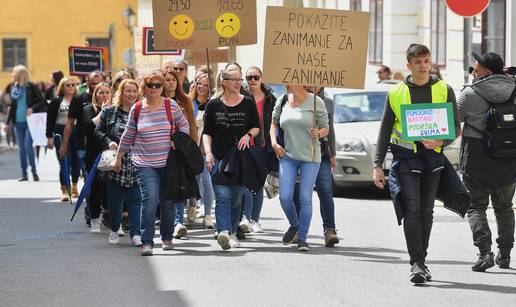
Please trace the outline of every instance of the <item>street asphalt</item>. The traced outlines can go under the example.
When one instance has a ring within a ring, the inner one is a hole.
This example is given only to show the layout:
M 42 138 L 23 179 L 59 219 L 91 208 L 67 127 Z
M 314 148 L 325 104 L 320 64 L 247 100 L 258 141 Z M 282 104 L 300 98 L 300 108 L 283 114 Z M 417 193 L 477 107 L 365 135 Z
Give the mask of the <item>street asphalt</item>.
M 156 246 L 153 257 L 141 257 L 138 248 L 131 247 L 127 235 L 118 246 L 108 245 L 108 229 L 103 228 L 102 234 L 90 234 L 84 222 L 83 208 L 72 222 L 72 207 L 67 203 L 60 202 L 57 164 L 54 152 L 42 153 L 38 164 L 41 182 L 17 182 L 19 163 L 16 150 L 0 153 L 0 306 L 307 306 L 516 306 L 516 265 L 514 259 L 510 270 L 503 270 L 495 267 L 484 273 L 472 272 L 470 268 L 477 257 L 467 221 L 437 204 L 427 264 L 435 280 L 423 286 L 414 286 L 409 281 L 409 267 L 402 227 L 397 225 L 392 206 L 386 195 L 372 190 L 351 191 L 343 198 L 336 198 L 336 223 L 341 242 L 334 248 L 325 248 L 317 197 L 314 197 L 314 212 L 308 240 L 312 250 L 303 254 L 294 247 L 281 245 L 281 238 L 288 225 L 277 199 L 264 201 L 261 223 L 267 233 L 248 236 L 242 243 L 242 248 L 223 252 L 213 238 L 213 230 L 203 230 L 197 222 L 189 230 L 187 239 L 174 241 L 174 251 L 161 251 L 159 236 L 155 238 Z M 496 235 L 493 212 L 488 210 L 493 231 Z

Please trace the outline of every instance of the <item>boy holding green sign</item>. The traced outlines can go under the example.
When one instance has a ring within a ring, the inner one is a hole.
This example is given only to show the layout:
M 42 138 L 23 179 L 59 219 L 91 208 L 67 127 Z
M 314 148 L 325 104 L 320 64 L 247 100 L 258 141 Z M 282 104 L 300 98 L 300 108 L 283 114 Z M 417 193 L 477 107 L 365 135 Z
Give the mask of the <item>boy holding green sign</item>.
M 373 180 L 376 186 L 383 189 L 385 185 L 383 162 L 389 146 L 393 154 L 393 162 L 389 175 L 389 185 L 399 225 L 403 221 L 404 231 L 410 260 L 411 270 L 410 281 L 418 284 L 432 280 L 430 273 L 425 263 L 433 219 L 433 208 L 436 197 L 442 199 L 445 205 L 464 216 L 469 204 L 469 196 L 452 166 L 443 154 L 443 148 L 456 138 L 455 131 L 460 131 L 460 125 L 457 117 L 455 96 L 452 88 L 445 83 L 429 73 L 431 66 L 430 51 L 425 45 L 411 44 L 407 51 L 407 68 L 412 72 L 404 81 L 398 84 L 389 92 L 378 138 L 373 173 Z

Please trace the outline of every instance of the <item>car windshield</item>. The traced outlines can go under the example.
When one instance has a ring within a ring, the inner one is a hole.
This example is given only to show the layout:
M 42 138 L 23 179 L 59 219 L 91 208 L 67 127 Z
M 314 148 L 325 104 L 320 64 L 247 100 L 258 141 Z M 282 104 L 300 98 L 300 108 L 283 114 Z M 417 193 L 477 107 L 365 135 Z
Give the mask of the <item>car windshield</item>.
M 383 91 L 377 92 L 361 92 L 355 93 L 335 94 L 334 99 L 335 110 L 334 119 L 334 123 L 360 122 L 371 121 L 380 121 L 382 117 L 387 93 Z

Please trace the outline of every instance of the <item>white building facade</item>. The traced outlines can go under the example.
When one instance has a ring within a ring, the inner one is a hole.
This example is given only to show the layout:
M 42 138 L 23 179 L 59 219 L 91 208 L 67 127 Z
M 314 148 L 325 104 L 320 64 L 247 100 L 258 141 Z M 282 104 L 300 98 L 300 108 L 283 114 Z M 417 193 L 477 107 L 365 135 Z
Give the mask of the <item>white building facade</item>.
M 371 13 L 369 36 L 368 65 L 365 85 L 375 83 L 377 79 L 376 72 L 379 65 L 388 65 L 393 72 L 397 71 L 407 74 L 405 52 L 410 43 L 418 43 L 427 45 L 431 49 L 433 61 L 439 65 L 444 79 L 458 90 L 468 79 L 467 68 L 475 62 L 470 51 L 481 53 L 492 51 L 501 54 L 508 66 L 516 66 L 516 3 L 510 0 L 492 0 L 486 11 L 480 15 L 469 18 L 458 16 L 446 7 L 445 0 L 257 0 L 258 40 L 257 45 L 238 46 L 231 53 L 233 58 L 245 68 L 255 65 L 262 67 L 263 61 L 263 46 L 266 9 L 267 5 L 284 6 L 299 6 L 319 8 L 367 11 Z M 138 0 L 138 26 L 152 26 L 152 0 Z

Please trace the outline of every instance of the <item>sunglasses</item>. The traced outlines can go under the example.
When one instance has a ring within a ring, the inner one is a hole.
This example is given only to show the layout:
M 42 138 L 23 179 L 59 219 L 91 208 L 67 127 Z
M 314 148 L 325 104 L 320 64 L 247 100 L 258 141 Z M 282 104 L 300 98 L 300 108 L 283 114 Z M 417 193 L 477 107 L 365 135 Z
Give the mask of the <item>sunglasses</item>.
M 257 75 L 248 75 L 247 77 L 246 75 L 246 80 L 249 81 L 253 80 L 257 81 L 261 79 L 261 76 Z
M 146 86 L 147 88 L 152 89 L 158 89 L 162 87 L 162 84 L 160 83 L 147 83 Z
M 72 84 L 65 84 L 66 87 L 75 87 L 75 84 L 71 83 Z
M 173 67 L 173 70 L 176 71 L 183 71 L 186 69 L 182 67 Z

